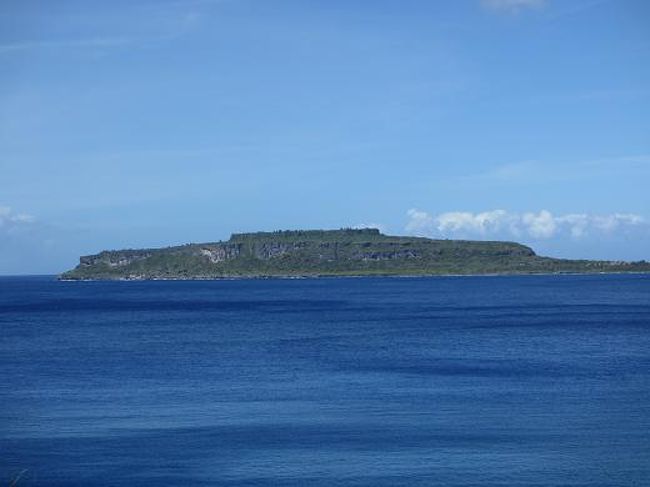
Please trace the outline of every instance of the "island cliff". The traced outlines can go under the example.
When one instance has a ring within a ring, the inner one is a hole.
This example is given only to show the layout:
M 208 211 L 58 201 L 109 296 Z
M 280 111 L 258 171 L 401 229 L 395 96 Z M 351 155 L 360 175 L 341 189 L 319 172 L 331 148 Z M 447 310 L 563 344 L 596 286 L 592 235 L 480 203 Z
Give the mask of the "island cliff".
M 538 256 L 531 248 L 514 242 L 445 240 L 437 240 L 426 238 L 382 235 L 377 229 L 344 229 L 340 230 L 321 230 L 262 232 L 233 234 L 228 241 L 153 249 L 104 251 L 99 254 L 81 257 L 78 267 L 61 275 L 61 279 L 77 280 L 92 279 L 209 279 L 241 277 L 363 276 L 371 275 L 513 274 L 554 273 L 650 272 L 650 262 L 637 262 L 573 260 L 558 259 Z

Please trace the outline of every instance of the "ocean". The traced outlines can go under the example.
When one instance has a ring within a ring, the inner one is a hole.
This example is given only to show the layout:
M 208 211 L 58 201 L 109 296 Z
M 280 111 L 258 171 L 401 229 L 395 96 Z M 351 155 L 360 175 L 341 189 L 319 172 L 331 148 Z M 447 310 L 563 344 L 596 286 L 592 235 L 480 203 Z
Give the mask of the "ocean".
M 643 275 L 535 276 L 116 282 L 58 282 L 52 277 L 0 277 L 0 485 L 89 486 L 101 485 L 348 486 L 650 486 L 650 276 Z

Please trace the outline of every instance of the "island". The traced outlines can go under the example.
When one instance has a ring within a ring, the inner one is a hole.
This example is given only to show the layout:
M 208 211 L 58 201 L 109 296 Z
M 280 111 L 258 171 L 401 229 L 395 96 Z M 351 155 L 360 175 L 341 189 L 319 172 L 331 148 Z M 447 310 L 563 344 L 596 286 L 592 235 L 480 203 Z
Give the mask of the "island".
M 193 243 L 165 248 L 112 250 L 81 257 L 77 267 L 58 276 L 63 280 L 219 279 L 238 278 L 353 276 L 410 276 L 506 274 L 650 272 L 650 262 L 640 261 L 636 262 L 562 259 L 539 256 L 529 247 L 515 242 L 430 239 L 421 237 L 383 235 L 378 229 L 314 230 L 298 230 L 246 233 L 235 233 L 226 241 L 199 244 Z

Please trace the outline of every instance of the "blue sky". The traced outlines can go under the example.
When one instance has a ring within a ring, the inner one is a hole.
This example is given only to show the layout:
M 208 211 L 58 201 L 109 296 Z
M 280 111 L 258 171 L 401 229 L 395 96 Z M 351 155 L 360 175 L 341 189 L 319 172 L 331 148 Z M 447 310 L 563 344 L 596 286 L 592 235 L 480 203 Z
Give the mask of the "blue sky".
M 0 7 L 0 274 L 57 273 L 75 265 L 79 256 L 110 248 L 157 246 L 224 239 L 232 232 L 260 230 L 378 225 L 388 233 L 451 238 L 504 239 L 523 241 L 547 256 L 650 260 L 650 2 L 643 0 L 419 0 L 255 0 L 5 1 Z

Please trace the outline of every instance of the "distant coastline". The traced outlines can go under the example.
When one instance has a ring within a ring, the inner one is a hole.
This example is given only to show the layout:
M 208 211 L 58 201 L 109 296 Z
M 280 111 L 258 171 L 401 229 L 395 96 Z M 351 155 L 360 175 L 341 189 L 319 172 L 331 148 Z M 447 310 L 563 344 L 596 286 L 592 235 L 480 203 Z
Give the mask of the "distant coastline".
M 650 273 L 650 263 L 643 261 L 633 262 L 559 259 L 539 256 L 529 247 L 515 242 L 452 240 L 438 240 L 419 237 L 381 235 L 378 229 L 343 229 L 338 230 L 300 230 L 235 234 L 227 241 L 153 249 L 131 249 L 101 252 L 97 254 L 81 257 L 77 267 L 60 275 L 59 280 L 122 280 L 126 281 L 163 280 L 285 279 L 341 277 L 411 277 L 532 275 Z
M 317 279 L 429 279 L 435 277 L 516 277 L 539 276 L 601 276 L 634 275 L 645 276 L 650 274 L 650 270 L 645 271 L 613 271 L 591 272 L 510 272 L 483 274 L 360 274 L 338 275 L 330 274 L 295 276 L 291 275 L 285 276 L 281 275 L 265 276 L 239 276 L 205 277 L 200 276 L 188 277 L 124 277 L 109 279 L 101 278 L 86 278 L 80 279 L 63 277 L 63 275 L 56 275 L 48 276 L 63 282 L 93 282 L 112 281 L 133 282 L 156 281 L 272 281 L 289 281 Z M 34 277 L 32 276 L 2 276 L 6 277 Z
M 123 282 L 168 281 L 234 281 L 257 280 L 310 280 L 333 279 L 410 279 L 482 277 L 512 277 L 545 276 L 579 276 L 636 275 L 643 276 L 650 275 L 650 270 L 647 271 L 613 271 L 591 272 L 537 272 L 473 274 L 405 274 L 401 275 L 391 274 L 341 275 L 306 275 L 300 276 L 286 275 L 252 276 L 202 277 L 154 277 L 134 278 L 128 277 L 107 279 L 103 278 L 67 278 L 62 275 L 47 275 L 61 282 L 102 282 L 106 281 Z M 5 277 L 35 277 L 33 276 L 1 276 Z

